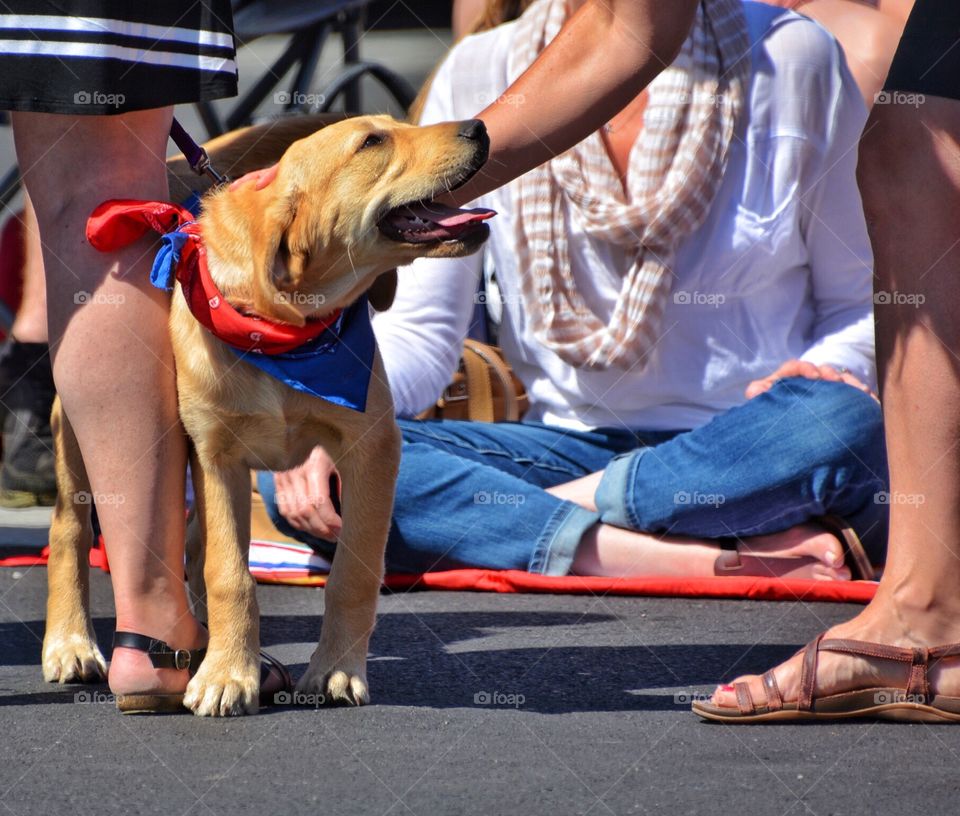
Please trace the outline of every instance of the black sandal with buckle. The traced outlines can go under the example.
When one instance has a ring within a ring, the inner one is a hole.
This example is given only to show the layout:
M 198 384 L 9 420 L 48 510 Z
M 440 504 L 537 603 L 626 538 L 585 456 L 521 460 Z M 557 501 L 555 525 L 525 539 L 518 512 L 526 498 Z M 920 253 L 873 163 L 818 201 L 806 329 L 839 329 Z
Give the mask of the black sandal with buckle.
M 148 654 L 154 668 L 166 668 L 178 670 L 188 670 L 191 676 L 195 674 L 206 654 L 206 648 L 192 650 L 182 649 L 172 649 L 166 642 L 136 633 L 117 631 L 114 637 L 114 647 L 130 648 Z M 130 714 L 145 713 L 171 713 L 184 711 L 184 692 L 166 693 L 116 694 L 116 704 L 119 711 Z M 261 651 L 260 706 L 268 705 L 273 702 L 276 694 L 293 690 L 293 680 L 286 667 L 270 655 Z M 265 690 L 264 687 L 273 673 L 280 678 L 281 688 Z

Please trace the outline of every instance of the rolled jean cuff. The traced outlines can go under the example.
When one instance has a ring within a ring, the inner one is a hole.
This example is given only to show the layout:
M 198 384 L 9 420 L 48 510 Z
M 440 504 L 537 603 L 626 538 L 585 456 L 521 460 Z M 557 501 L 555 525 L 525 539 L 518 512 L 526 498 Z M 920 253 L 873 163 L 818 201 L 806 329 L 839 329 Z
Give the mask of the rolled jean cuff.
M 626 529 L 636 529 L 636 521 L 630 518 L 627 497 L 632 495 L 631 485 L 638 458 L 644 454 L 644 449 L 614 457 L 606 467 L 595 494 L 595 501 L 600 519 L 604 523 Z
M 563 576 L 569 574 L 577 548 L 587 530 L 599 521 L 599 515 L 570 502 L 563 502 L 551 516 L 536 543 L 528 567 L 528 572 L 552 576 Z

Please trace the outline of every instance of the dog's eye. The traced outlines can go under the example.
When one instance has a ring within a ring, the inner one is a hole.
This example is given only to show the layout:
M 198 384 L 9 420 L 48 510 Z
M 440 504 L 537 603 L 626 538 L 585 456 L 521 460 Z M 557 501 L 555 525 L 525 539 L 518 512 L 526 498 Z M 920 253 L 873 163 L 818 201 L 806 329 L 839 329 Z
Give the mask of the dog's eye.
M 381 145 L 384 140 L 382 136 L 374 134 L 369 134 L 359 148 L 361 150 L 371 147 Z

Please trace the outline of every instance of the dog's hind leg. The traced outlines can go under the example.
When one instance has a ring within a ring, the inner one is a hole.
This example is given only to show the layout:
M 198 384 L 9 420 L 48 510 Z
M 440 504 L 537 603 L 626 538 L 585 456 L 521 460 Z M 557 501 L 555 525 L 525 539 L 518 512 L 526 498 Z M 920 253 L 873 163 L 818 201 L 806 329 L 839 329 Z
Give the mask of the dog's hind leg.
M 325 607 L 320 642 L 312 657 L 307 671 L 296 688 L 300 692 L 317 695 L 323 703 L 360 705 L 370 702 L 366 674 L 366 660 L 369 642 L 376 621 L 376 608 L 384 570 L 384 553 L 391 517 L 400 452 L 400 433 L 391 416 L 386 416 L 352 445 L 349 454 L 337 463 L 343 483 L 343 532 L 338 542 L 324 595 Z
M 106 679 L 106 663 L 96 643 L 89 611 L 89 552 L 92 542 L 91 512 L 92 496 L 81 453 L 73 430 L 58 398 L 54 403 L 51 420 L 56 455 L 57 499 L 52 518 L 49 537 L 48 588 L 46 626 L 42 652 L 43 677 L 50 682 L 98 682 Z

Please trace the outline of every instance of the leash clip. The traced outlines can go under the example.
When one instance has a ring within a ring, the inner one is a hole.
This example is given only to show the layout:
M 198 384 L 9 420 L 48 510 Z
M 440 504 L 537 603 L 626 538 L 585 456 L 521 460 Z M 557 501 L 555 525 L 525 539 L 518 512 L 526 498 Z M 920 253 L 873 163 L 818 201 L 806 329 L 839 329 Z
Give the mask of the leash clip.
M 206 151 L 203 147 L 199 147 L 200 156 L 196 163 L 192 163 L 191 167 L 196 174 L 201 176 L 206 175 L 212 179 L 215 185 L 219 186 L 228 183 L 229 179 L 216 171 L 212 165 Z
M 180 124 L 176 118 L 171 121 L 170 136 L 184 155 L 193 171 L 198 175 L 207 175 L 218 186 L 228 183 L 231 179 L 218 173 L 212 166 L 207 151 L 191 137 Z

